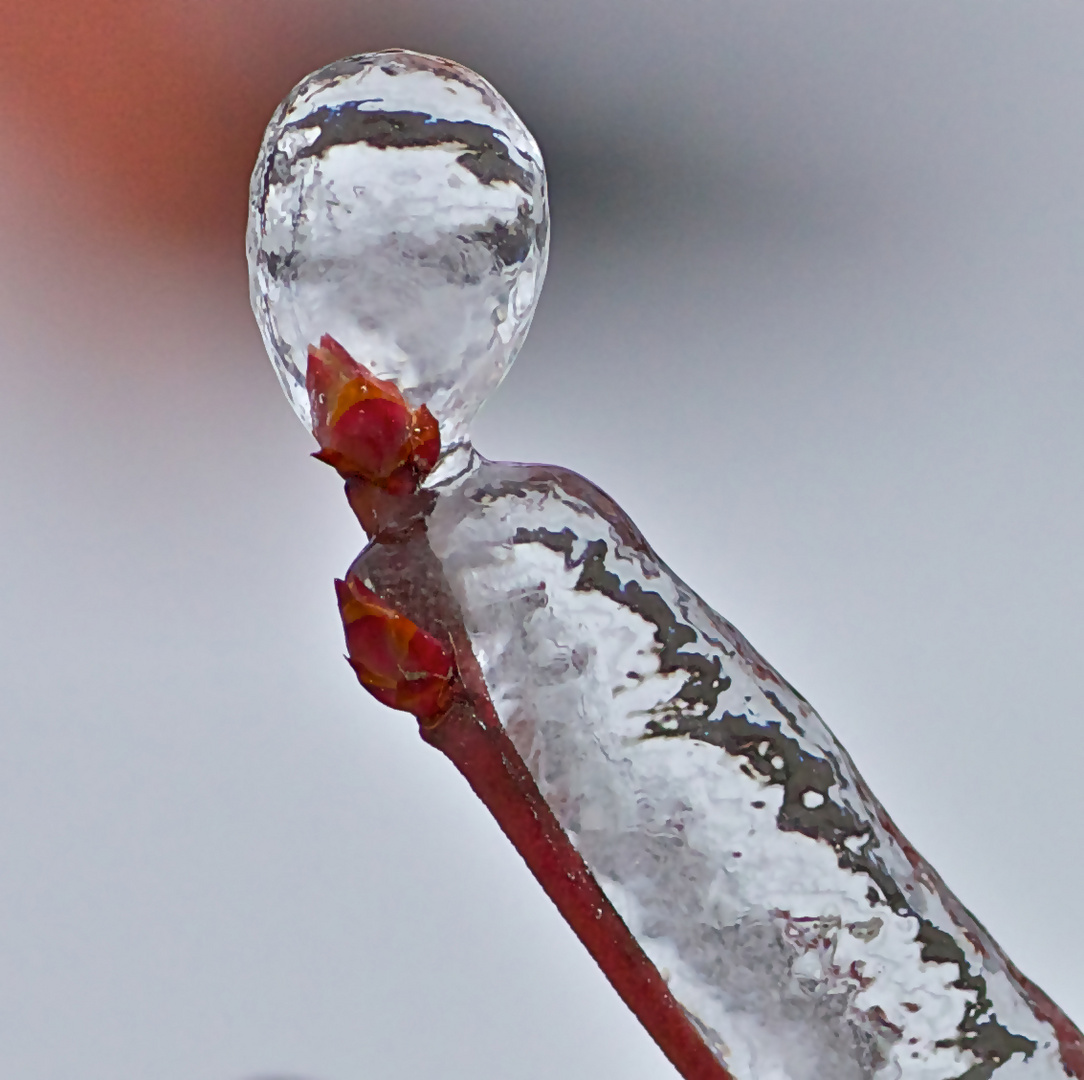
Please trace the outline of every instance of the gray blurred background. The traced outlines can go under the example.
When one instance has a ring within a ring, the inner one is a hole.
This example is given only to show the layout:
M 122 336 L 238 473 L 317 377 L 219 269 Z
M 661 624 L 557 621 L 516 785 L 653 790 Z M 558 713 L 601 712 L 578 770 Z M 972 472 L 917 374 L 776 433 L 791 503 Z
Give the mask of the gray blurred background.
M 536 132 L 551 169 L 554 228 L 549 280 L 528 346 L 476 431 L 489 457 L 556 461 L 585 473 L 617 497 L 676 571 L 743 632 L 822 712 L 900 826 L 1012 955 L 1079 1023 L 1084 1017 L 1080 656 L 1084 641 L 1084 307 L 1084 7 L 1062 0 L 751 0 L 340 3 L 4 1 L 0 72 L 0 356 L 0 1076 L 14 1080 L 601 1080 L 665 1080 L 675 1074 L 628 1014 L 457 774 L 418 740 L 412 720 L 371 703 L 346 667 L 331 584 L 364 542 L 330 471 L 307 458 L 313 444 L 281 396 L 249 313 L 242 243 L 247 174 L 272 107 L 305 72 L 349 52 L 398 45 L 449 55 L 489 76 Z

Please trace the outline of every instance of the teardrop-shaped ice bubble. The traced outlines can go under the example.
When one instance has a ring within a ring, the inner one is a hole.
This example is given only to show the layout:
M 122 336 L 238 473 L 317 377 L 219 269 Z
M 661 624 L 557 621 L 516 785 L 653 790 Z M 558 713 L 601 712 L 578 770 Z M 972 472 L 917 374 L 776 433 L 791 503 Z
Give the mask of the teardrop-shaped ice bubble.
M 312 426 L 305 380 L 308 347 L 329 333 L 379 377 L 393 378 L 415 406 L 425 402 L 439 421 L 445 448 L 465 440 L 470 418 L 505 375 L 529 328 L 546 267 L 548 218 L 545 174 L 538 145 L 515 113 L 484 79 L 454 62 L 405 50 L 358 55 L 330 65 L 304 79 L 277 109 L 267 129 L 252 180 L 248 240 L 252 306 L 286 394 L 304 423 Z

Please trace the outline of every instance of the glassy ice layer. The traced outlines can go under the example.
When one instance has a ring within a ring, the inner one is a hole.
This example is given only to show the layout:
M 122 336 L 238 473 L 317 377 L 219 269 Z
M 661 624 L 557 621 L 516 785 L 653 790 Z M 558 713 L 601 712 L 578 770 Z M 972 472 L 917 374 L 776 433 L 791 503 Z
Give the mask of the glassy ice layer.
M 472 473 L 444 489 L 428 521 L 428 536 L 458 600 L 497 712 L 555 814 L 635 936 L 738 1080 L 912 1080 L 1062 1078 L 1070 1074 L 1058 1037 L 1079 1043 L 1079 1033 L 1038 990 L 1021 977 L 982 928 L 899 833 L 822 720 L 729 623 L 710 609 L 660 561 L 621 509 L 590 483 L 562 469 L 486 462 L 476 457 Z
M 1051 1080 L 1084 1075 L 1084 1048 L 1076 1027 L 1023 976 L 895 828 L 823 721 L 726 620 L 711 610 L 661 562 L 620 508 L 588 481 L 558 468 L 491 463 L 469 450 L 466 424 L 510 364 L 529 324 L 546 261 L 545 181 L 536 146 L 514 114 L 482 79 L 447 61 L 396 51 L 352 58 L 309 77 L 272 119 L 254 178 L 249 245 L 255 311 L 288 396 L 305 421 L 304 350 L 330 332 L 379 376 L 395 379 L 416 405 L 428 403 L 464 468 L 436 473 L 423 527 L 458 603 L 499 717 L 569 837 L 635 936 L 736 1080 Z M 352 567 L 358 578 L 402 593 L 404 568 L 391 535 L 379 535 Z M 428 577 L 419 571 L 412 582 L 424 611 Z
M 307 426 L 311 426 L 305 375 L 307 347 L 329 333 L 379 377 L 393 377 L 414 406 L 426 403 L 440 421 L 444 446 L 453 448 L 485 397 L 499 384 L 528 331 L 545 271 L 548 227 L 545 176 L 538 145 L 514 112 L 483 78 L 447 60 L 399 50 L 349 57 L 304 79 L 277 109 L 266 132 L 252 180 L 248 240 L 252 304 L 268 350 L 289 400 Z

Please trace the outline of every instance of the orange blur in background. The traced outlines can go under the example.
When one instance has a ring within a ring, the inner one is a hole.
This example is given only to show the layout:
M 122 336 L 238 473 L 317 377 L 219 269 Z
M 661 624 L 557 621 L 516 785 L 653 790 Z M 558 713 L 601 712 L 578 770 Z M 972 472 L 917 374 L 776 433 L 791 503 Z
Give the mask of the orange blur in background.
M 0 111 L 34 157 L 46 168 L 77 209 L 101 215 L 106 228 L 145 234 L 156 242 L 236 247 L 244 227 L 248 179 L 263 130 L 277 102 L 306 72 L 343 54 L 363 50 L 379 33 L 378 20 L 355 7 L 347 29 L 333 8 L 237 0 L 180 4 L 149 0 L 53 0 L 47 3 L 5 0 L 0 6 Z

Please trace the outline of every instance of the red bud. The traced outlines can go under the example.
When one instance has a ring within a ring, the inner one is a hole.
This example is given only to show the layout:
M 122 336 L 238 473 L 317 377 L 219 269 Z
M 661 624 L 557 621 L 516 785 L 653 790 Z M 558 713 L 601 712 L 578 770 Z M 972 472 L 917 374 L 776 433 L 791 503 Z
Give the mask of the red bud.
M 344 581 L 336 581 L 336 591 L 344 626 L 349 661 L 362 685 L 376 698 L 390 707 L 410 712 L 422 720 L 432 720 L 441 714 L 450 702 L 454 668 L 451 650 L 379 597 L 352 574 Z
M 337 469 L 345 477 L 359 477 L 396 494 L 409 494 L 416 490 L 419 482 L 431 471 L 440 455 L 440 427 L 425 405 L 413 411 L 394 382 L 377 378 L 329 335 L 322 336 L 319 347 L 309 346 L 306 384 L 310 398 L 314 433 L 322 449 L 314 456 Z

